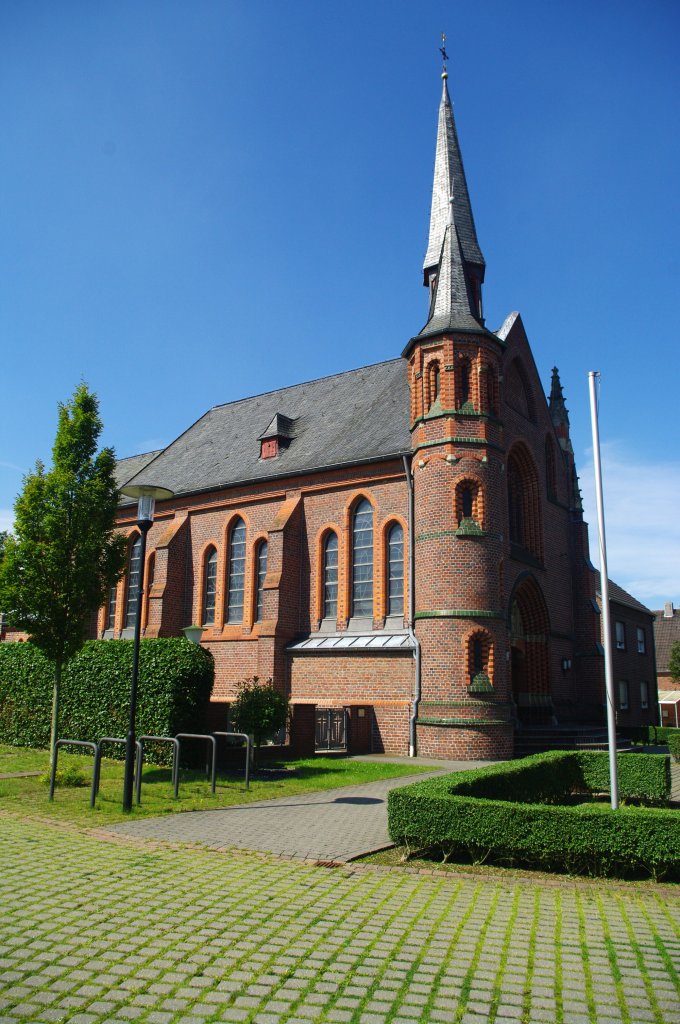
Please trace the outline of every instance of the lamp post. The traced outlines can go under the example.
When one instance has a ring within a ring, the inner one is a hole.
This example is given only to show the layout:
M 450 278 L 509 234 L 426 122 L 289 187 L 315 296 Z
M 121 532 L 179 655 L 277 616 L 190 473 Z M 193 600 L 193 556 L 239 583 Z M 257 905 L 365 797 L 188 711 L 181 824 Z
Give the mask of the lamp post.
M 129 708 L 129 725 L 126 738 L 123 798 L 122 810 L 129 813 L 132 808 L 135 756 L 135 731 L 139 654 L 145 573 L 145 559 L 147 534 L 153 524 L 155 501 L 173 498 L 173 492 L 165 488 L 151 485 L 131 485 L 121 489 L 121 493 L 129 497 L 138 498 L 137 521 L 141 536 L 140 566 L 134 629 L 133 662 Z

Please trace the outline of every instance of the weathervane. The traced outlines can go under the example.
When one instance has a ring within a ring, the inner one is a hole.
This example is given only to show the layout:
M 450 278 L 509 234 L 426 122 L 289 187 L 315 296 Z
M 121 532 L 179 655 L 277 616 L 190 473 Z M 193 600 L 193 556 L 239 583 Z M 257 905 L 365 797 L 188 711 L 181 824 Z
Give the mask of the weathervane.
M 446 35 L 443 31 L 441 37 L 442 45 L 440 48 L 440 52 L 442 56 L 443 65 L 442 66 L 442 78 L 448 78 L 447 64 L 446 63 L 449 58 L 445 48 Z

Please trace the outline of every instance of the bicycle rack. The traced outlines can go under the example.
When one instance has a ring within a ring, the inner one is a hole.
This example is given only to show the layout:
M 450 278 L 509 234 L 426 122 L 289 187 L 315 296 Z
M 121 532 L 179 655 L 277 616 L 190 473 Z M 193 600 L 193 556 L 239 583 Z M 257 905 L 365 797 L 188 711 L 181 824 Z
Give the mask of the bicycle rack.
M 216 737 L 231 737 L 245 739 L 246 743 L 245 787 L 245 789 L 249 791 L 249 777 L 251 757 L 252 741 L 250 735 L 244 733 L 216 731 L 212 734 Z
M 179 777 L 179 759 L 180 745 L 178 737 L 173 737 L 150 735 L 144 735 L 138 738 L 137 747 L 137 758 L 135 788 L 135 798 L 138 805 L 141 803 L 141 787 L 144 743 L 148 741 L 159 742 L 164 742 L 172 744 L 173 748 L 172 775 L 171 775 L 174 791 L 174 799 L 178 799 Z
M 93 808 L 95 803 L 96 793 L 97 774 L 96 770 L 97 750 L 97 744 L 89 741 L 81 741 L 69 739 L 58 739 L 55 744 L 54 754 L 50 777 L 50 781 L 49 800 L 53 802 L 56 777 L 58 753 L 59 747 L 69 745 L 89 748 L 92 749 L 95 760 L 95 766 L 93 769 L 93 774 L 90 799 L 90 807 Z
M 102 754 L 102 748 L 105 743 L 114 743 L 126 745 L 127 741 L 125 738 L 113 737 L 101 737 L 96 745 L 95 764 L 94 768 L 95 774 L 95 796 L 98 794 L 100 785 L 101 766 Z M 139 749 L 140 745 L 138 740 L 135 741 L 136 755 L 136 760 L 138 760 L 139 754 Z
M 206 762 L 206 776 L 211 778 L 211 790 L 214 795 L 216 788 L 216 765 L 217 741 L 214 735 L 207 734 L 179 733 L 174 738 L 179 741 L 183 739 L 202 739 L 212 744 L 212 768 L 208 759 Z M 178 751 L 177 766 L 177 787 L 178 789 L 179 767 L 179 753 Z

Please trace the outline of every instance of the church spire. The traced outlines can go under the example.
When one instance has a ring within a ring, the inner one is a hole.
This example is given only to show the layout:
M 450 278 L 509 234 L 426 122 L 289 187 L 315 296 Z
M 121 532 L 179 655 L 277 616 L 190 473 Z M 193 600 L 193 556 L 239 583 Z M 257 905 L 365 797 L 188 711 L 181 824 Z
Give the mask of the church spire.
M 446 329 L 478 330 L 483 326 L 481 287 L 484 278 L 485 262 L 478 243 L 448 88 L 448 72 L 445 63 L 442 75 L 443 83 L 439 114 L 428 246 L 423 266 L 424 284 L 430 288 L 430 308 L 428 322 L 420 334 L 432 334 Z M 442 47 L 442 56 L 447 60 L 446 52 Z

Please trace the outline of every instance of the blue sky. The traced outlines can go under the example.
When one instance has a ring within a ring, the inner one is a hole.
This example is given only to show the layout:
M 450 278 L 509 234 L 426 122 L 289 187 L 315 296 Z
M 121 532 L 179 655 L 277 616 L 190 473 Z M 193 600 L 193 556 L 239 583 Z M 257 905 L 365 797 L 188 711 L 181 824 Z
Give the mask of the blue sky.
M 0 324 L 3 401 L 0 407 L 0 528 L 8 523 L 23 474 L 39 457 L 49 462 L 58 406 L 84 378 L 100 397 L 106 441 L 123 457 L 167 444 L 213 404 L 396 356 L 426 318 L 421 266 L 426 243 L 440 78 L 439 33 L 447 31 L 451 90 L 480 242 L 486 259 L 485 311 L 492 330 L 515 308 L 521 312 L 546 389 L 555 362 L 561 371 L 589 520 L 594 524 L 587 373 L 602 372 L 601 415 L 610 575 L 651 607 L 680 596 L 680 460 L 677 446 L 680 110 L 680 7 L 675 0 L 568 2 L 488 0 L 483 4 L 385 2 L 329 4 L 268 0 L 101 0 L 4 0 L 0 5 L 0 216 Z

